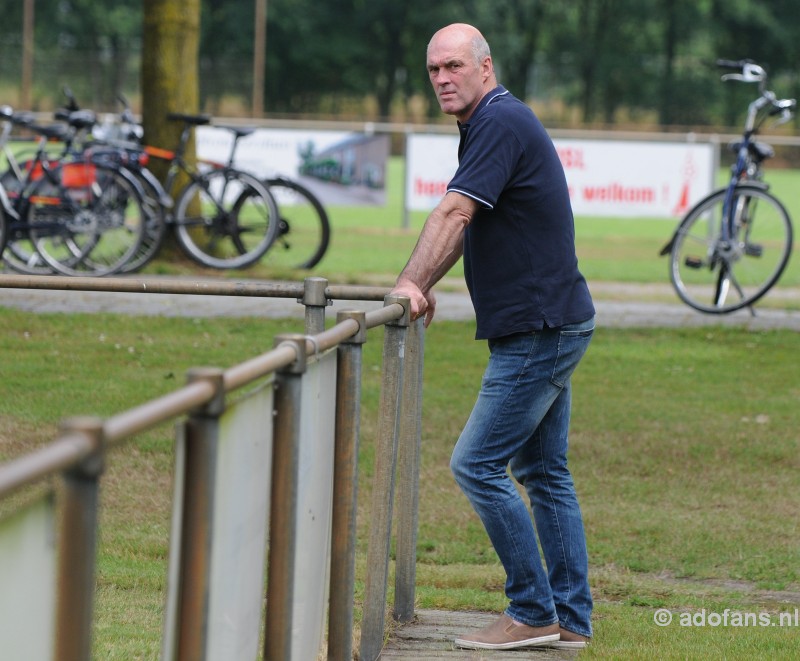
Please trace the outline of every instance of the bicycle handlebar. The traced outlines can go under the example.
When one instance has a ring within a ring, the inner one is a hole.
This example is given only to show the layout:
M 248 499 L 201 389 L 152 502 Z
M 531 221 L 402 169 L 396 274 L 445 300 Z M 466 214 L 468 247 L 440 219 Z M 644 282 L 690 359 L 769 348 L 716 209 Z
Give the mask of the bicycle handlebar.
M 753 62 L 750 60 L 738 60 L 718 59 L 715 64 L 720 68 L 735 70 L 741 70 L 745 64 Z
M 792 99 L 778 99 L 772 91 L 766 90 L 767 73 L 763 67 L 748 59 L 738 60 L 718 59 L 716 63 L 718 67 L 736 73 L 728 73 L 721 75 L 722 82 L 731 80 L 748 83 L 758 83 L 760 96 L 749 105 L 747 118 L 744 129 L 749 132 L 756 130 L 756 119 L 759 112 L 768 108 L 762 118 L 780 116 L 775 125 L 784 123 L 790 120 L 796 110 L 796 101 Z
M 737 73 L 727 73 L 722 76 L 722 81 L 733 80 L 750 83 L 752 82 L 761 83 L 766 82 L 767 74 L 763 67 L 748 59 L 736 61 L 733 60 L 719 59 L 716 63 L 719 68 L 734 71 Z

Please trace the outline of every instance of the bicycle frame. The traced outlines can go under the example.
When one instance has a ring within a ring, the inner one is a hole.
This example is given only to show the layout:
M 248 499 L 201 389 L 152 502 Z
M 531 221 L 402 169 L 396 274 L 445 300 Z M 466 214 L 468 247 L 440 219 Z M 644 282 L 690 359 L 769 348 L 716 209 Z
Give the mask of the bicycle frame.
M 185 151 L 193 128 L 206 123 L 199 121 L 201 116 L 194 117 L 177 114 L 171 114 L 169 118 L 177 121 L 182 119 L 184 124 L 179 141 L 178 146 L 174 151 L 149 145 L 142 147 L 149 156 L 159 159 L 169 161 L 170 165 L 163 188 L 170 196 L 179 173 L 183 173 L 193 182 L 208 192 L 209 188 L 201 171 L 197 168 L 188 163 L 185 158 Z M 233 129 L 234 137 L 227 163 L 222 163 L 208 159 L 197 159 L 198 163 L 209 166 L 212 170 L 224 172 L 226 184 L 236 178 L 236 172 L 233 166 L 237 144 L 240 137 L 245 133 Z M 213 200 L 218 212 L 223 211 L 221 206 L 212 195 Z M 218 199 L 224 199 L 226 189 L 224 189 Z

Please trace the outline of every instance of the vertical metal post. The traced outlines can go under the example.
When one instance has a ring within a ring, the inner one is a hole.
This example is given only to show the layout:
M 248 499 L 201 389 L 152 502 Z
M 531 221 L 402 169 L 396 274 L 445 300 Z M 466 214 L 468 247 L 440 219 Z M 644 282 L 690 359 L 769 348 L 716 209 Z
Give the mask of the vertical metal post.
M 328 280 L 320 277 L 309 277 L 304 280 L 304 291 L 302 299 L 299 300 L 305 307 L 305 330 L 307 334 L 316 334 L 325 330 L 325 309 L 329 302 L 326 292 L 328 284 Z
M 366 320 L 364 312 L 342 311 L 337 316 L 337 323 L 352 318 L 359 322 L 359 332 L 337 348 L 337 378 L 332 529 L 331 564 L 328 639 L 328 661 L 352 661 L 352 639 L 354 599 L 358 466 L 358 454 L 360 430 L 360 418 L 362 347 L 366 340 Z
M 178 612 L 177 661 L 203 661 L 207 656 L 209 595 L 213 525 L 214 480 L 220 417 L 224 410 L 224 393 L 223 370 L 214 368 L 193 368 L 186 373 L 189 384 L 204 379 L 213 383 L 215 395 L 207 404 L 191 412 L 185 424 L 185 469 L 182 519 L 181 524 Z
M 63 502 L 60 521 L 60 550 L 58 562 L 58 588 L 56 618 L 56 656 L 59 661 L 90 661 L 91 655 L 93 604 L 94 600 L 99 492 L 99 479 L 104 467 L 103 424 L 100 419 L 89 417 L 67 419 L 62 425 L 63 431 L 81 433 L 90 439 L 94 448 L 93 452 L 78 465 L 64 473 Z
M 254 39 L 253 78 L 252 101 L 252 116 L 259 119 L 263 114 L 264 77 L 265 71 L 266 49 L 267 5 L 267 0 L 255 0 L 254 22 L 255 26 Z
M 412 621 L 414 614 L 416 566 L 416 550 L 418 523 L 420 452 L 424 350 L 424 323 L 422 318 L 410 324 L 407 338 L 402 396 L 398 454 L 397 489 L 397 508 L 394 619 L 401 622 Z
M 268 568 L 267 603 L 264 650 L 264 661 L 287 661 L 291 660 L 292 640 L 292 618 L 294 606 L 294 589 L 297 531 L 296 526 L 298 501 L 300 410 L 301 377 L 306 368 L 305 336 L 293 334 L 275 337 L 275 346 L 290 342 L 295 348 L 296 360 L 289 366 L 279 371 L 276 376 L 274 404 L 275 408 L 269 537 L 270 541 Z
M 34 21 L 35 7 L 35 0 L 24 0 L 23 5 L 22 53 L 22 71 L 19 102 L 21 108 L 31 108 L 33 71 L 35 48 L 35 25 Z
M 410 306 L 408 297 L 385 296 L 385 305 L 401 303 L 405 309 L 404 317 L 385 327 L 383 355 L 383 379 L 381 391 L 375 463 L 364 601 L 361 634 L 360 659 L 364 661 L 374 661 L 379 658 L 383 644 L 391 535 L 391 527 L 396 464 L 400 398 L 403 387 L 403 365 Z

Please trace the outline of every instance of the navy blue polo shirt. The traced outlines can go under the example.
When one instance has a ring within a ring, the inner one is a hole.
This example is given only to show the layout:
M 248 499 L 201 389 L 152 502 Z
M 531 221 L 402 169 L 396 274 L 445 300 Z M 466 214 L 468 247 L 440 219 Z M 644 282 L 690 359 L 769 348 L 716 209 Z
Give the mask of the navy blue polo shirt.
M 584 321 L 591 318 L 595 311 L 586 281 L 579 271 L 574 242 L 574 221 L 564 171 L 552 141 L 531 109 L 499 86 L 483 98 L 466 124 L 460 124 L 459 166 L 447 189 L 471 197 L 480 204 L 479 210 L 465 231 L 464 242 L 465 279 L 474 305 L 477 321 L 476 339 L 488 339 Z

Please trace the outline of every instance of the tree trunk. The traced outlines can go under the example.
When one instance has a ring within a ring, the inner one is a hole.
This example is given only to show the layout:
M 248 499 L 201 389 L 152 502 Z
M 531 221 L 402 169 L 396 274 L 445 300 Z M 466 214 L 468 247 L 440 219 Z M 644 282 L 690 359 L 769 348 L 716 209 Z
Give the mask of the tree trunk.
M 526 101 L 530 99 L 534 90 L 529 88 L 530 75 L 533 69 L 535 57 L 539 46 L 539 39 L 544 22 L 545 8 L 544 3 L 538 0 L 534 2 L 516 2 L 510 3 L 507 9 L 508 15 L 503 18 L 510 35 L 514 29 L 518 30 L 516 45 L 510 52 L 510 61 L 503 62 L 503 79 L 502 84 L 521 100 Z
M 673 102 L 674 66 L 677 48 L 677 43 L 679 36 L 677 26 L 677 8 L 674 0 L 664 0 L 662 6 L 664 13 L 663 51 L 665 60 L 661 85 L 660 122 L 661 126 L 667 126 L 673 123 Z
M 170 112 L 198 113 L 199 95 L 198 61 L 200 28 L 200 0 L 142 0 L 144 10 L 141 84 L 144 137 L 146 144 L 169 149 L 177 146 L 182 128 L 182 123 L 167 120 L 166 115 Z M 150 165 L 155 173 L 163 181 L 167 170 L 166 163 L 153 160 Z M 195 153 L 193 138 L 187 151 L 190 156 Z
M 183 124 L 166 119 L 169 112 L 197 113 L 199 109 L 199 76 L 198 72 L 201 0 L 143 0 L 143 26 L 141 83 L 142 99 L 142 120 L 145 144 L 172 150 L 178 145 Z M 188 260 L 179 249 L 172 233 L 168 232 L 159 254 L 172 262 Z M 164 183 L 169 169 L 167 161 L 151 158 L 148 167 Z M 195 141 L 193 134 L 184 157 L 190 162 L 196 162 Z M 188 181 L 185 176 L 176 178 L 174 190 L 166 191 L 174 197 Z

